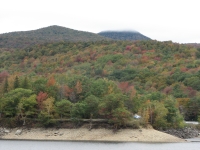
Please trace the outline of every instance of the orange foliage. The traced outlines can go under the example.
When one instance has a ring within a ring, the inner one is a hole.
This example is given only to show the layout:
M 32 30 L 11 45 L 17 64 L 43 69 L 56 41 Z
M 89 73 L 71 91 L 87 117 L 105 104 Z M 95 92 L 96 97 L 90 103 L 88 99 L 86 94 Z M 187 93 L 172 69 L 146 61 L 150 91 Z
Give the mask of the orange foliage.
M 64 87 L 64 93 L 65 91 L 64 95 L 66 96 L 70 96 L 73 91 L 74 90 L 66 85 Z
M 76 86 L 75 84 L 76 93 L 80 94 L 82 91 L 82 85 L 80 81 L 77 81 Z
M 47 99 L 48 98 L 48 94 L 44 92 L 39 92 L 36 98 L 37 100 L 38 106 L 40 110 L 43 109 L 43 101 Z
M 56 82 L 53 76 L 48 80 L 47 85 L 48 86 L 54 86 Z

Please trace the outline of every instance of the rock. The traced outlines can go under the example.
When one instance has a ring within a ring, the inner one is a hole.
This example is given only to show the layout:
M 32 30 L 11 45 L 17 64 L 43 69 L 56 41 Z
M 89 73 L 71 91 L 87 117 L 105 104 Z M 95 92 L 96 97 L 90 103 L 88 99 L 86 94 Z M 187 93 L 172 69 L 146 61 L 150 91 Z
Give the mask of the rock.
M 15 135 L 21 135 L 22 131 L 22 129 L 18 129 L 15 133 Z
M 59 135 L 61 136 L 65 133 L 61 133 Z
M 10 130 L 6 129 L 5 128 L 4 133 L 10 133 Z

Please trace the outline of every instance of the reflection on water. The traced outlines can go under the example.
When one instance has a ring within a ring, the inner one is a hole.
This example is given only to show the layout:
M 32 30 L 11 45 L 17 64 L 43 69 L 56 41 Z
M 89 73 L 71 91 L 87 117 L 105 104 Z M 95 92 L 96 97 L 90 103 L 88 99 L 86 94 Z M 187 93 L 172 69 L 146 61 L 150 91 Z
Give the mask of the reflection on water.
M 0 150 L 47 150 L 45 149 L 52 150 L 133 150 L 182 150 L 199 150 L 200 148 L 200 142 L 179 143 L 111 143 L 85 142 L 74 142 L 54 141 L 18 141 L 4 140 L 0 140 Z

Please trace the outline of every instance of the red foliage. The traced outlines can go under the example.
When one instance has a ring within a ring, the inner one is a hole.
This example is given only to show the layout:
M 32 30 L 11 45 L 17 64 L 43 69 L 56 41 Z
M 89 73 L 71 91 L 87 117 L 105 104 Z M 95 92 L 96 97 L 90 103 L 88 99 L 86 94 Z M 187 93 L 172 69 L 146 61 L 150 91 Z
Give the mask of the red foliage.
M 163 90 L 163 93 L 168 94 L 170 94 L 172 91 L 173 90 L 172 87 L 169 86 L 167 87 Z
M 128 82 L 121 82 L 118 84 L 118 87 L 120 88 L 123 93 L 128 93 L 128 92 L 135 92 L 134 86 L 133 85 L 129 85 L 129 83 Z M 135 94 L 133 93 L 133 94 Z M 132 93 L 131 93 L 132 94 Z
M 196 92 L 198 92 L 191 87 L 187 87 L 184 91 L 186 94 L 187 92 L 188 97 L 192 98 L 192 97 L 196 96 Z
M 179 70 L 181 70 L 181 72 L 187 72 L 189 69 L 185 67 L 183 67 Z
M 67 86 L 64 86 L 64 95 L 66 96 L 70 96 L 71 94 L 74 90 L 71 88 Z
M 170 74 L 170 76 L 174 74 L 174 71 L 171 71 Z
M 126 49 L 126 50 L 130 51 L 131 50 L 131 46 L 128 46 L 127 44 Z
M 161 59 L 161 57 L 154 57 L 154 60 L 160 61 Z
M 47 99 L 48 98 L 48 94 L 44 92 L 39 92 L 39 93 L 36 98 L 37 100 L 38 106 L 40 110 L 43 108 L 43 101 Z
M 80 56 L 77 56 L 74 61 L 77 62 L 82 62 L 82 60 Z
M 129 83 L 127 82 L 120 82 L 118 85 L 118 86 L 121 90 L 123 93 L 127 92 L 128 86 L 129 88 Z
M 2 83 L 7 76 L 8 78 L 8 74 L 9 75 L 7 71 L 4 71 L 0 73 L 0 83 Z

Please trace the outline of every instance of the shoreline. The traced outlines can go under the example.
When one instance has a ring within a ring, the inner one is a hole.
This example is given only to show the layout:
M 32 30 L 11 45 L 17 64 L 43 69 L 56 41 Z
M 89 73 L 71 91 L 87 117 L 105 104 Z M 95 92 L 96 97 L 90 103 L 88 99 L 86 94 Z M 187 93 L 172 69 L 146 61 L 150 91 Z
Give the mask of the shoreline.
M 76 142 L 115 142 L 122 143 L 126 142 L 157 143 L 172 143 L 187 142 L 187 140 L 183 139 L 152 129 L 148 129 L 144 128 L 140 129 L 120 129 L 116 132 L 112 132 L 114 130 L 101 128 L 102 129 L 95 129 L 89 130 L 86 128 L 81 128 L 83 127 L 76 129 L 68 129 L 60 128 L 62 129 L 49 128 L 47 129 L 43 128 L 39 128 L 23 129 L 21 134 L 17 135 L 16 134 L 17 128 L 13 129 L 12 128 L 9 132 L 2 136 L 0 136 L 0 140 L 10 140 L 41 141 L 57 141 Z

